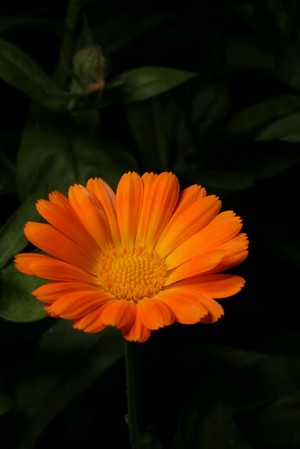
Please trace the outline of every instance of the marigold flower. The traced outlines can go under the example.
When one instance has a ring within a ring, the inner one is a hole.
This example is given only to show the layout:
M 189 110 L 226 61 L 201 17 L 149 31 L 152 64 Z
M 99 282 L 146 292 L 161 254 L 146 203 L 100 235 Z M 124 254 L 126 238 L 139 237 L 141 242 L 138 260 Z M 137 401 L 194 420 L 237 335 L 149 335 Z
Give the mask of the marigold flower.
M 76 184 L 69 188 L 68 197 L 57 191 L 49 193 L 49 200 L 39 200 L 36 206 L 39 213 L 48 223 L 27 222 L 24 231 L 27 239 L 38 248 L 48 254 L 24 253 L 16 255 L 15 264 L 18 270 L 29 275 L 39 276 L 51 281 L 32 292 L 34 296 L 45 304 L 45 309 L 51 316 L 72 320 L 73 327 L 91 333 L 100 331 L 107 326 L 118 327 L 126 340 L 143 342 L 147 340 L 153 330 L 170 325 L 175 321 L 186 324 L 216 322 L 223 314 L 223 308 L 215 300 L 236 294 L 246 282 L 241 276 L 220 273 L 242 262 L 247 255 L 248 241 L 245 233 L 241 233 L 242 220 L 231 211 L 220 212 L 221 202 L 215 195 L 207 195 L 203 187 L 194 184 L 180 192 L 179 181 L 173 173 L 165 172 L 160 174 L 146 173 L 140 177 L 135 171 L 122 175 L 115 194 L 106 182 L 99 178 L 89 179 L 86 186 Z

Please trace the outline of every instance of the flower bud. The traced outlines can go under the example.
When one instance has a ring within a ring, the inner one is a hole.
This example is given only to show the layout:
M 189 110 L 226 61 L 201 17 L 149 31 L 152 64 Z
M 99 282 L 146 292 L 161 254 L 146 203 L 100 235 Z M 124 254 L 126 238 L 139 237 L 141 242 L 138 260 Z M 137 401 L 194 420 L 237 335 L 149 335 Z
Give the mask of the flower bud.
M 75 53 L 73 60 L 73 77 L 71 85 L 71 89 L 73 92 L 88 93 L 101 90 L 104 88 L 105 82 L 106 66 L 107 68 L 106 59 L 103 54 L 101 46 L 95 43 L 83 48 Z

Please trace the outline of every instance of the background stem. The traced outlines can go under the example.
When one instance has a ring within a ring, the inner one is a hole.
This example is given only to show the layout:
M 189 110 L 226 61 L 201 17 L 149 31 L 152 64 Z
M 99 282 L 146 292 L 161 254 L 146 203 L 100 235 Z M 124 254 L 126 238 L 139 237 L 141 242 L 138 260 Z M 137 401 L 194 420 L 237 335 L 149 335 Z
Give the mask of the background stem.
M 76 46 L 76 41 L 78 20 L 79 14 L 82 4 L 82 0 L 69 0 L 68 6 L 65 19 L 65 24 L 66 30 L 63 36 L 61 48 L 61 60 L 56 70 L 54 78 L 59 86 L 64 89 L 69 75 L 69 73 L 71 71 L 72 61 L 73 57 Z

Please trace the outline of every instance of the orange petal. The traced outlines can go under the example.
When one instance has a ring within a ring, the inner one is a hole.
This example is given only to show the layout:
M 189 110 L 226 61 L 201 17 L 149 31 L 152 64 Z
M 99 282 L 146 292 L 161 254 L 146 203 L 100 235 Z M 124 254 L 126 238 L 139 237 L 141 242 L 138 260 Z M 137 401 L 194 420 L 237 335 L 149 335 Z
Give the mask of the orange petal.
M 209 297 L 216 298 L 225 298 L 233 295 L 239 292 L 245 284 L 245 280 L 239 276 L 228 274 L 212 274 L 207 276 L 199 277 L 199 290 L 205 295 Z
M 60 192 L 58 191 L 53 191 L 49 193 L 48 198 L 49 196 L 49 201 L 63 209 L 72 213 L 73 213 L 70 203 L 67 197 Z
M 106 327 L 102 322 L 100 318 L 101 313 L 102 312 L 98 309 L 95 310 L 90 312 L 85 315 L 81 318 L 73 320 L 72 325 L 74 329 L 78 329 L 88 333 L 96 333 L 101 331 Z
M 75 243 L 66 236 L 52 226 L 48 224 L 29 222 L 25 225 L 24 232 L 27 238 L 31 243 L 43 251 L 64 261 L 74 265 L 88 272 L 92 273 L 96 272 L 97 266 L 97 262 L 87 252 L 83 250 Z
M 201 322 L 206 323 L 213 323 L 219 320 L 224 314 L 224 310 L 220 304 L 212 299 L 207 297 L 208 298 L 202 299 L 203 303 L 208 310 L 209 311 L 208 315 L 207 315 L 201 319 Z
M 37 275 L 33 272 L 32 267 L 34 263 L 40 260 L 40 255 L 28 253 L 20 253 L 14 256 L 14 264 L 17 270 L 25 274 L 32 275 Z M 49 256 L 42 256 L 43 258 Z
M 170 325 L 174 322 L 175 317 L 172 311 L 165 303 L 161 301 L 157 298 L 145 298 L 139 302 L 137 306 L 139 310 L 139 314 L 143 323 L 147 328 L 151 330 L 155 330 L 162 327 Z
M 37 297 L 40 301 L 50 303 L 62 296 L 72 292 L 88 290 L 89 291 L 98 291 L 99 287 L 98 286 L 75 282 L 50 282 L 39 287 L 32 292 L 33 295 Z
M 136 233 L 138 226 L 143 197 L 143 185 L 140 176 L 134 172 L 130 172 L 124 175 L 123 175 L 118 185 L 116 195 L 116 212 L 121 236 L 122 242 L 125 247 L 130 247 L 135 245 Z
M 77 319 L 85 315 L 98 309 L 99 310 L 103 304 L 110 300 L 105 294 L 101 292 L 92 291 L 85 291 L 83 290 L 69 293 L 59 297 L 57 300 L 47 307 L 47 311 L 54 317 L 59 317 L 67 319 Z
M 158 175 L 153 173 L 145 173 L 142 177 L 144 188 L 144 195 L 137 233 L 136 245 L 140 246 L 154 246 L 161 233 L 167 224 L 176 206 L 179 195 L 179 183 L 177 177 L 171 173 L 165 172 Z
M 136 305 L 130 301 L 114 300 L 106 305 L 101 315 L 102 322 L 106 325 L 110 325 L 116 327 L 120 329 L 130 327 L 133 323 L 135 319 L 136 315 Z
M 216 249 L 222 249 L 222 244 L 235 237 L 239 232 L 242 226 L 240 217 L 235 216 L 233 212 L 229 211 L 220 214 L 210 223 L 204 228 L 185 241 L 166 257 L 166 262 L 169 269 L 171 269 L 199 255 L 204 252 Z
M 196 287 L 189 288 L 182 286 L 178 284 L 175 286 L 171 286 L 166 289 L 161 291 L 157 296 L 157 298 L 166 304 L 172 311 L 174 315 L 177 322 L 185 324 L 193 324 L 198 322 L 208 315 L 209 311 L 206 306 L 201 300 L 201 292 L 199 295 Z
M 248 253 L 247 249 L 249 245 L 247 234 L 242 233 L 237 236 L 221 245 L 220 248 L 225 251 L 225 257 L 221 260 L 220 265 L 216 267 L 216 272 L 224 271 L 235 266 L 243 261 L 247 257 Z
M 202 254 L 189 260 L 183 264 L 175 268 L 174 270 L 167 274 L 167 277 L 163 285 L 166 286 L 190 277 L 198 275 L 208 271 L 217 266 L 225 255 L 225 251 L 221 250 L 217 250 L 208 252 Z
M 183 210 L 187 208 L 194 203 L 202 198 L 206 197 L 206 189 L 203 187 L 195 184 L 188 187 L 182 190 L 180 193 L 178 204 L 177 204 L 175 213 L 176 213 L 180 214 Z
M 39 200 L 36 205 L 38 211 L 42 217 L 63 234 L 75 243 L 97 261 L 99 258 L 99 253 L 100 251 L 95 242 L 83 226 L 69 204 L 67 205 L 61 206 L 50 201 L 44 200 Z
M 136 317 L 131 326 L 130 326 L 126 328 L 122 328 L 121 331 L 124 338 L 128 341 L 145 342 L 149 338 L 151 334 L 151 330 L 146 327 L 143 322 L 141 316 L 138 306 L 136 309 Z
M 72 208 L 73 208 L 82 224 L 97 243 L 100 249 L 104 250 L 112 243 L 112 239 L 109 224 L 102 206 L 96 196 L 81 185 L 74 185 L 69 188 L 69 198 Z
M 97 278 L 75 266 L 51 257 L 39 254 L 25 253 L 21 253 L 15 256 L 15 265 L 18 270 L 24 273 L 40 277 L 49 280 L 69 282 L 80 282 L 97 285 Z
M 115 205 L 116 199 L 115 194 L 108 184 L 100 178 L 91 178 L 87 183 L 86 188 L 96 196 L 101 204 L 106 215 L 109 224 L 114 245 L 119 247 L 121 239 L 119 227 L 116 214 Z
M 206 197 L 202 197 L 202 188 L 194 202 L 184 200 L 185 205 L 181 205 L 180 202 L 169 222 L 161 235 L 157 244 L 157 250 L 161 255 L 166 256 L 172 251 L 203 228 L 209 224 L 219 211 L 221 206 L 220 200 L 215 196 L 211 195 Z

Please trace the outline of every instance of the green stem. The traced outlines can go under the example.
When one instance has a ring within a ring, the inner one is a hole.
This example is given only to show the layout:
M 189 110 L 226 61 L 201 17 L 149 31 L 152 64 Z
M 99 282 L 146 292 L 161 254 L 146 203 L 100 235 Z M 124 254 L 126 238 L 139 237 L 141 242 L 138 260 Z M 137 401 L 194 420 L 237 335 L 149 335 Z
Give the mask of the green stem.
M 139 360 L 139 344 L 134 342 L 127 342 L 126 340 L 125 345 L 126 373 L 127 385 L 128 416 L 129 435 L 132 449 L 142 449 L 143 423 L 141 405 L 140 383 Z

